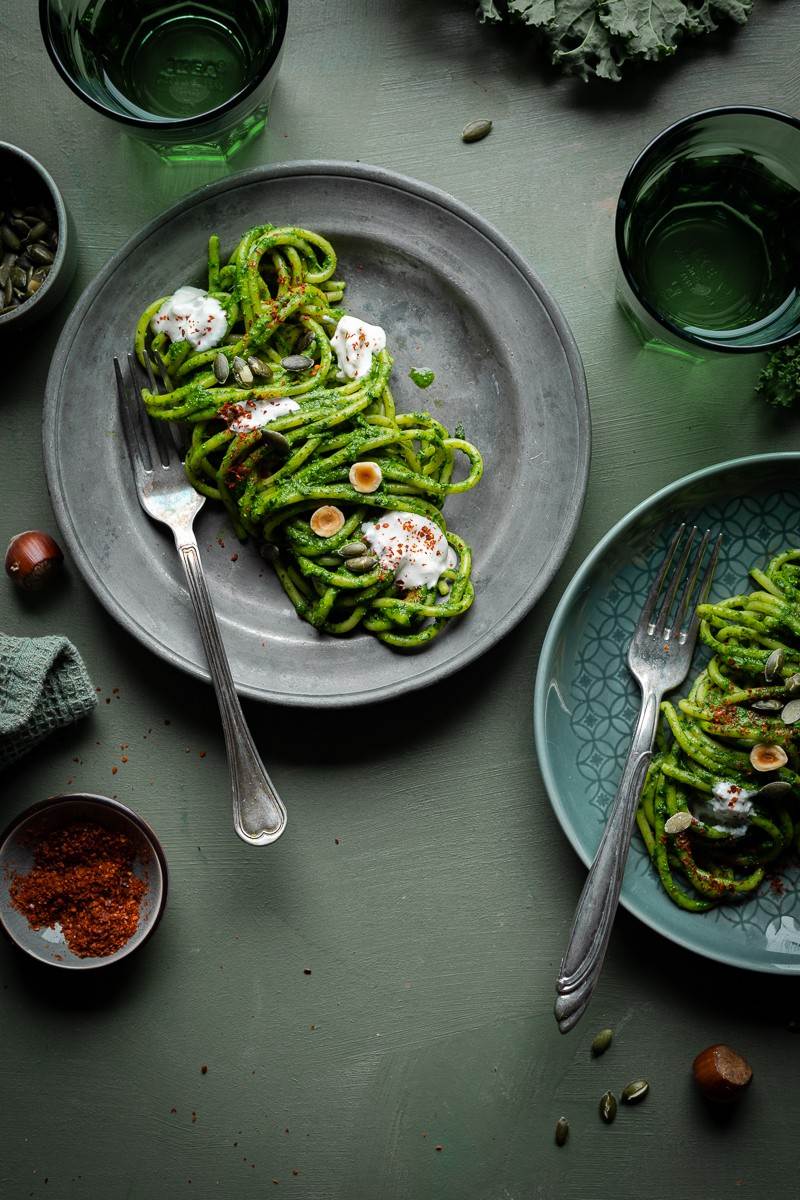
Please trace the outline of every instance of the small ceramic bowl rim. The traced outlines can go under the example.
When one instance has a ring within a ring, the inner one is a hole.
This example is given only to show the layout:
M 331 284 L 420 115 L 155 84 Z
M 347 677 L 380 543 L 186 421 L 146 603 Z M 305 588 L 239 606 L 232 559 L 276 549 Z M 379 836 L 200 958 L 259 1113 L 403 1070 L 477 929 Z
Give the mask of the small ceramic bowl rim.
M 12 312 L 0 316 L 0 328 L 14 323 L 18 318 L 31 312 L 47 294 L 63 267 L 67 253 L 67 244 L 69 236 L 66 205 L 53 178 L 43 165 L 28 152 L 11 143 L 0 141 L 0 160 L 5 153 L 16 157 L 33 170 L 48 189 L 56 211 L 58 230 L 58 244 L 53 263 L 44 283 L 32 298 Z
M 800 119 L 778 110 L 763 106 L 742 104 L 715 106 L 696 111 L 668 125 L 653 137 L 639 153 L 626 174 L 618 196 L 615 219 L 615 240 L 618 262 L 624 278 L 636 299 L 655 321 L 687 344 L 697 346 L 706 351 L 732 355 L 768 353 L 798 339 L 797 330 L 756 345 L 735 345 L 690 333 L 656 308 L 642 290 L 630 267 L 629 256 L 625 245 L 624 230 L 626 213 L 629 209 L 629 194 L 638 182 L 638 178 L 652 155 L 664 141 L 682 129 L 699 121 L 734 115 L 749 115 L 777 121 L 800 131 Z
M 274 0 L 276 11 L 275 37 L 269 52 L 261 68 L 238 92 L 213 108 L 189 117 L 155 120 L 141 118 L 112 109 L 85 90 L 63 62 L 53 42 L 50 25 L 50 0 L 39 0 L 39 20 L 42 37 L 51 60 L 62 78 L 76 95 L 96 111 L 109 118 L 131 127 L 156 133 L 171 130 L 190 130 L 210 121 L 214 121 L 232 110 L 259 87 L 276 63 L 284 44 L 288 18 L 288 0 Z
M 131 808 L 119 801 L 102 795 L 88 792 L 61 793 L 31 805 L 13 818 L 0 834 L 0 854 L 8 839 L 30 818 L 59 807 L 65 802 L 85 800 L 95 802 L 100 806 L 113 810 L 130 821 L 143 833 L 159 863 L 162 879 L 161 895 L 149 928 L 142 938 L 131 945 L 132 939 L 116 953 L 94 961 L 82 960 L 75 962 L 41 958 L 15 937 L 0 913 L 0 926 L 11 942 L 35 961 L 58 968 L 72 970 L 90 970 L 116 964 L 141 947 L 150 939 L 160 923 L 165 908 L 168 891 L 168 869 L 166 857 L 160 841 L 151 826 Z

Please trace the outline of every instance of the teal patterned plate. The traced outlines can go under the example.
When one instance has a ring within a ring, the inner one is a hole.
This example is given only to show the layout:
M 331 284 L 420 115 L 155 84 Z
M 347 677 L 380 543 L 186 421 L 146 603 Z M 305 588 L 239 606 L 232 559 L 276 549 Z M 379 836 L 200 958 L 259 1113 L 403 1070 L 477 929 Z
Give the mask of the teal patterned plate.
M 711 599 L 745 590 L 751 566 L 762 565 L 781 548 L 800 545 L 800 452 L 749 457 L 721 464 L 679 480 L 639 505 L 603 538 L 574 576 L 555 612 L 544 643 L 536 683 L 534 707 L 536 747 L 541 770 L 555 814 L 572 845 L 586 865 L 593 859 L 618 780 L 638 707 L 638 693 L 625 664 L 625 654 L 654 571 L 676 526 L 684 520 L 722 532 L 725 537 Z M 778 875 L 764 884 L 756 896 L 735 906 L 723 906 L 702 915 L 679 910 L 664 894 L 636 830 L 620 899 L 625 908 L 656 931 L 701 955 L 739 967 L 767 972 L 800 974 L 800 873 L 796 864 L 777 866 Z M 695 662 L 699 663 L 705 651 L 698 649 Z

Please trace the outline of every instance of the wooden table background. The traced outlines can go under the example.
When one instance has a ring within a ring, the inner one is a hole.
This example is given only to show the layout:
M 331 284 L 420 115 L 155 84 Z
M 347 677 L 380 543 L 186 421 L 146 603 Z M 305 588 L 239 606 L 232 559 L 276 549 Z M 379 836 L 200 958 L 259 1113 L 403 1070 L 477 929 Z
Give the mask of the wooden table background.
M 703 106 L 758 102 L 798 113 L 800 6 L 785 0 L 758 0 L 748 28 L 692 48 L 618 86 L 588 86 L 560 78 L 516 39 L 475 23 L 469 1 L 292 0 L 285 58 L 269 130 L 234 166 L 312 157 L 358 159 L 414 175 L 451 192 L 498 226 L 531 262 L 561 303 L 584 356 L 593 413 L 594 457 L 584 517 L 564 568 L 537 610 L 492 653 L 447 683 L 370 712 L 316 713 L 248 706 L 252 729 L 291 812 L 289 832 L 273 850 L 250 851 L 232 835 L 224 752 L 211 692 L 141 650 L 100 608 L 73 569 L 60 587 L 31 605 L 0 583 L 0 623 L 11 634 L 67 633 L 78 645 L 102 694 L 96 716 L 50 741 L 1 778 L 0 821 L 47 794 L 76 788 L 117 794 L 153 821 L 172 866 L 170 902 L 159 934 L 125 971 L 77 978 L 39 969 L 0 944 L 2 1056 L 0 1194 L 4 1198 L 296 1197 L 306 1200 L 576 1200 L 791 1195 L 796 1191 L 799 1039 L 786 1029 L 799 1010 L 798 983 L 709 965 L 621 915 L 592 1011 L 577 1032 L 562 1039 L 552 1019 L 553 980 L 584 873 L 551 814 L 533 754 L 531 700 L 538 652 L 552 609 L 575 567 L 613 522 L 654 489 L 689 471 L 738 454 L 797 446 L 797 418 L 769 413 L 752 398 L 757 360 L 695 367 L 640 351 L 614 304 L 613 212 L 620 183 L 635 154 L 663 125 Z M 215 167 L 165 169 L 66 90 L 45 56 L 32 0 L 4 0 L 0 14 L 0 135 L 41 157 L 60 185 L 77 223 L 81 262 L 71 301 L 129 234 L 177 198 L 220 173 Z M 69 301 L 39 329 L 0 347 L 0 544 L 24 527 L 54 527 L 41 468 L 40 408 L 47 367 Z M 692 1091 L 689 1065 L 699 1048 L 722 1039 L 750 1057 L 756 1078 L 746 1102 L 726 1119 L 713 1119 Z M 652 1083 L 648 1100 L 607 1128 L 597 1119 L 598 1096 L 643 1073 Z M 496 124 L 487 141 L 467 147 L 458 138 L 466 121 L 486 115 Z M 607 1023 L 618 1032 L 613 1050 L 590 1062 L 590 1036 Z M 572 1122 L 571 1140 L 563 1151 L 553 1145 L 554 1120 L 564 1112 Z

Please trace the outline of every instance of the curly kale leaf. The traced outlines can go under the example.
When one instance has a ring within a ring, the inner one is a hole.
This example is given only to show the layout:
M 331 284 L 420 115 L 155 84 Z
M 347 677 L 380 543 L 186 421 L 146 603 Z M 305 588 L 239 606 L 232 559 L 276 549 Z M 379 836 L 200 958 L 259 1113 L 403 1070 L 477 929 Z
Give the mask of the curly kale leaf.
M 800 342 L 782 348 L 771 355 L 759 378 L 756 389 L 756 394 L 774 407 L 792 407 L 800 396 Z
M 722 19 L 744 24 L 750 15 L 753 0 L 479 0 L 478 15 L 482 21 L 498 22 L 505 19 L 527 26 L 538 33 L 548 43 L 552 61 L 566 72 L 586 79 L 595 76 L 615 81 L 621 79 L 621 68 L 626 61 L 659 59 L 672 55 L 684 37 L 715 31 Z

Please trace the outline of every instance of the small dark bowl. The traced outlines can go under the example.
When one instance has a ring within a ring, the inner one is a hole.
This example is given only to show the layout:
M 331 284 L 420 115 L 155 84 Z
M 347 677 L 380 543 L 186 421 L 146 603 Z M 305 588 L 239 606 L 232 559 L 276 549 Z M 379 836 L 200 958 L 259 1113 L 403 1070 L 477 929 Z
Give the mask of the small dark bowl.
M 17 816 L 0 836 L 0 924 L 14 943 L 35 959 L 53 966 L 71 969 L 91 969 L 115 963 L 126 957 L 149 939 L 160 921 L 166 902 L 168 887 L 168 878 L 166 858 L 157 836 L 145 821 L 128 807 L 112 799 L 96 795 L 79 793 L 54 797 L 32 806 Z M 137 848 L 134 870 L 148 885 L 141 902 L 139 923 L 132 937 L 115 953 L 102 957 L 79 958 L 68 949 L 59 928 L 45 927 L 36 931 L 30 926 L 25 916 L 12 906 L 9 888 L 14 875 L 29 871 L 33 863 L 33 849 L 39 837 L 73 821 L 90 821 L 129 835 Z
M 31 325 L 52 310 L 64 296 L 74 276 L 77 265 L 76 239 L 73 223 L 55 182 L 43 166 L 27 152 L 8 143 L 0 142 L 0 209 L 3 208 L 5 187 L 9 182 L 18 188 L 24 201 L 31 204 L 48 203 L 56 213 L 58 229 L 58 243 L 54 260 L 45 281 L 33 297 L 13 311 L 0 316 L 0 335 L 6 334 L 12 325 L 16 332 Z M 0 247 L 0 254 L 4 253 L 4 247 Z

